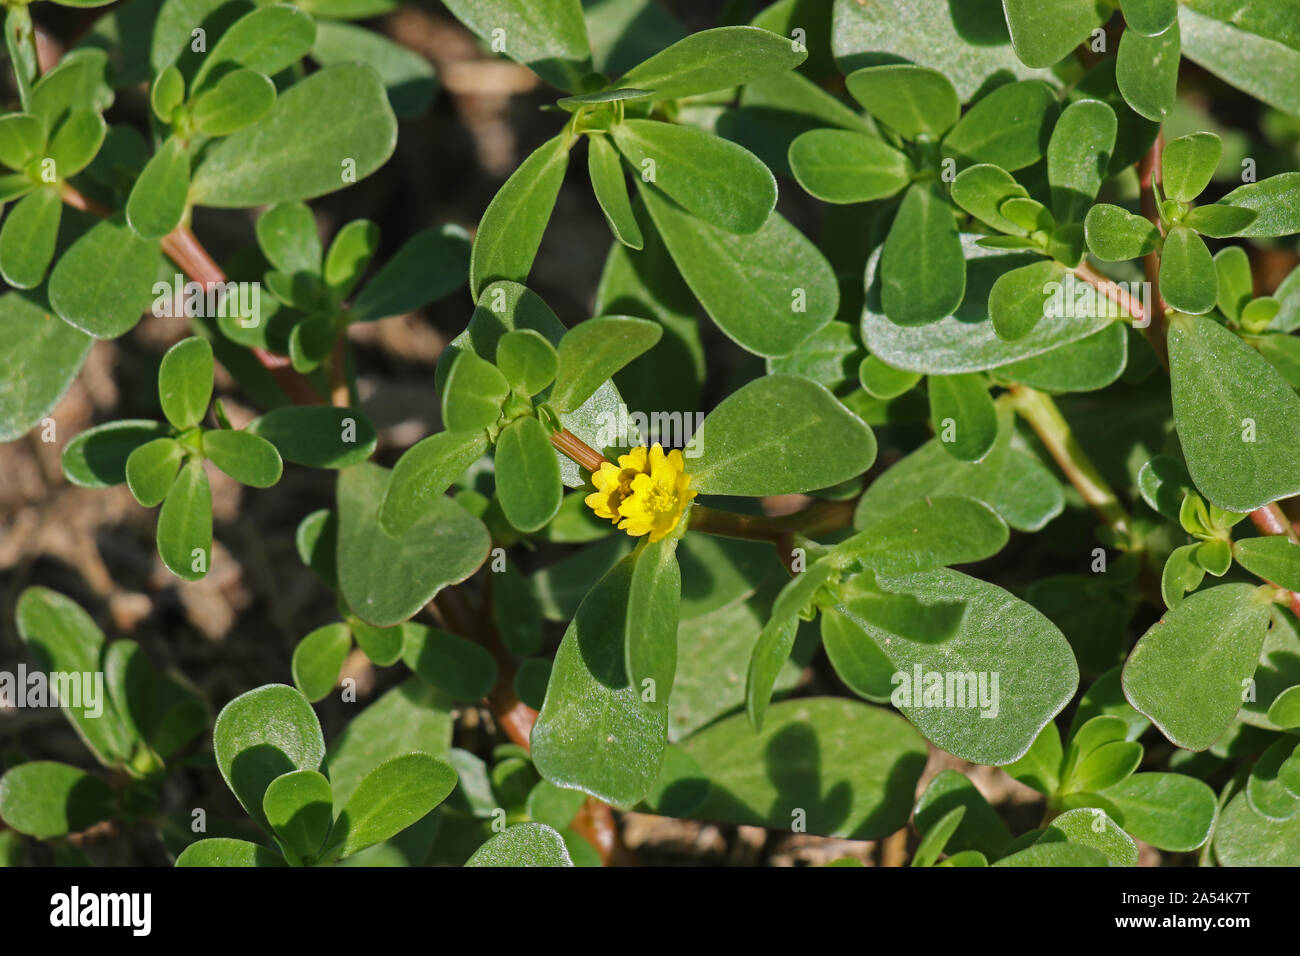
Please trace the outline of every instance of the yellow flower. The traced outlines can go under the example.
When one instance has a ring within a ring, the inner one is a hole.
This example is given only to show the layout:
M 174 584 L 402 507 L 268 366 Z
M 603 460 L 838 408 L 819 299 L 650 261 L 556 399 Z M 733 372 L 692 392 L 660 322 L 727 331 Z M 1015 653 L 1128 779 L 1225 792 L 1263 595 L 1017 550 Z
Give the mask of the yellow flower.
M 614 522 L 618 522 L 618 510 L 622 502 L 631 492 L 631 485 L 634 478 L 645 470 L 648 456 L 646 447 L 638 447 L 619 457 L 617 466 L 610 462 L 603 463 L 599 471 L 592 473 L 591 480 L 596 492 L 587 496 L 584 501 L 598 516 Z
M 618 514 L 623 518 L 617 526 L 632 536 L 649 535 L 649 542 L 657 542 L 669 534 L 677 525 L 690 502 L 699 492 L 689 488 L 690 476 L 685 473 L 682 453 L 677 449 L 666 454 L 657 442 L 649 451 L 645 466 L 631 481 L 631 493 L 623 498 L 618 507 Z M 640 448 L 633 451 L 644 454 L 646 449 Z

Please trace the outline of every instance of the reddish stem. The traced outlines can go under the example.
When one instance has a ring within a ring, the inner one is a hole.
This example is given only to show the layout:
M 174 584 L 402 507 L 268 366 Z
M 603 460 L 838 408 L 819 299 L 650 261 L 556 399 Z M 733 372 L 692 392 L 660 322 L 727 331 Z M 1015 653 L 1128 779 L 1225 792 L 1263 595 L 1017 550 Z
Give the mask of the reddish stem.
M 180 224 L 160 241 L 161 250 L 192 280 L 202 285 L 205 291 L 211 286 L 227 282 L 225 274 L 186 225 Z M 262 366 L 268 370 L 288 397 L 296 404 L 309 405 L 322 403 L 323 398 L 309 380 L 294 370 L 289 359 L 269 352 L 259 347 L 251 347 L 251 351 Z M 104 218 L 112 216 L 114 212 L 65 182 L 61 189 L 61 197 L 68 206 Z

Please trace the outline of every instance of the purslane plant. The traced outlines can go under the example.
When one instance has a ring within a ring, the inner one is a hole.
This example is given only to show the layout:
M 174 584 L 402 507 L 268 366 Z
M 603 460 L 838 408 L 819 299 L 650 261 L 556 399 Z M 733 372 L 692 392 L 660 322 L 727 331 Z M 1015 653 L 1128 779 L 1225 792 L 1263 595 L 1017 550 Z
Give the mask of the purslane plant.
M 178 579 L 199 579 L 214 561 L 207 462 L 254 489 L 275 485 L 285 464 L 337 471 L 334 503 L 298 524 L 297 553 L 336 596 L 338 617 L 305 632 L 287 664 L 296 688 L 265 681 L 215 711 L 214 766 L 253 821 L 216 837 L 168 824 L 168 845 L 182 865 L 599 864 L 618 859 L 617 809 L 872 840 L 914 824 L 913 866 L 1136 865 L 1137 842 L 1227 865 L 1300 864 L 1300 546 L 1291 499 L 1300 496 L 1300 270 L 1268 294 L 1253 251 L 1262 239 L 1293 259 L 1300 218 L 1294 152 L 1228 156 L 1228 130 L 1177 97 L 1181 55 L 1282 115 L 1297 116 L 1298 17 L 1209 2 L 1006 2 L 969 12 L 940 0 L 768 4 L 751 22 L 688 33 L 651 0 L 448 0 L 446 6 L 474 35 L 558 89 L 562 128 L 507 177 L 470 236 L 452 225 L 419 230 L 376 270 L 377 226 L 354 219 L 323 246 L 309 201 L 375 173 L 393 152 L 397 120 L 427 104 L 428 70 L 375 34 L 334 21 L 379 13 L 382 4 L 220 5 L 212 20 L 167 0 L 155 16 L 144 77 L 87 45 L 41 74 L 24 7 L 7 34 L 20 108 L 0 119 L 0 190 L 13 205 L 0 230 L 0 312 L 17 345 L 0 359 L 0 433 L 11 440 L 44 423 L 97 338 L 118 338 L 149 312 L 189 318 L 194 334 L 170 348 L 157 374 L 162 420 L 108 421 L 64 443 L 64 474 L 81 487 L 126 484 L 140 505 L 159 505 L 158 554 Z M 5 761 L 0 816 L 14 831 L 55 842 L 103 819 L 152 820 L 147 797 L 171 755 L 200 734 L 208 711 L 148 669 L 134 645 L 111 643 L 68 598 L 36 588 L 19 600 L 18 630 L 46 669 L 106 672 L 114 719 L 101 725 L 64 706 L 96 758 L 125 774 L 118 790 L 61 763 Z M 468 283 L 472 314 L 436 364 L 441 429 L 404 449 L 384 449 L 360 406 L 348 328 L 421 308 Z M 584 141 L 594 212 L 613 235 L 588 319 L 562 321 L 528 285 L 575 147 Z M 916 797 L 929 748 L 1004 770 L 1043 796 L 1043 824 L 1014 834 L 963 773 L 943 771 Z M 407 669 L 327 746 L 312 705 L 336 692 L 355 704 L 346 666 L 354 642 L 374 667 Z M 223 270 L 190 228 L 195 207 L 262 208 Z M 215 360 L 263 412 L 238 430 L 213 394 Z M 452 747 L 453 707 L 487 713 L 494 748 Z M 777 209 L 778 191 L 827 204 L 816 242 Z M 148 113 L 107 125 L 116 86 L 148 82 Z M 706 352 L 697 309 L 730 340 Z M 820 691 L 802 694 L 798 675 L 815 660 Z M 250 282 L 270 293 L 251 310 L 238 288 Z M 780 514 L 772 498 L 807 496 Z

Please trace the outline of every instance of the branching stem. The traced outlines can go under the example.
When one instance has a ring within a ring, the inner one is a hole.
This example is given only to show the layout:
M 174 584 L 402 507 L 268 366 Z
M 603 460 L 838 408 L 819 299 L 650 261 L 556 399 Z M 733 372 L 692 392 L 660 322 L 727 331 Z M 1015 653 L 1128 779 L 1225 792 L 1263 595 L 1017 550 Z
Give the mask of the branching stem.
M 1049 395 L 1029 387 L 1014 384 L 1011 388 L 1014 409 L 1028 422 L 1067 478 L 1100 519 L 1121 538 L 1128 539 L 1132 528 L 1131 518 L 1116 494 L 1077 441 L 1072 430 Z

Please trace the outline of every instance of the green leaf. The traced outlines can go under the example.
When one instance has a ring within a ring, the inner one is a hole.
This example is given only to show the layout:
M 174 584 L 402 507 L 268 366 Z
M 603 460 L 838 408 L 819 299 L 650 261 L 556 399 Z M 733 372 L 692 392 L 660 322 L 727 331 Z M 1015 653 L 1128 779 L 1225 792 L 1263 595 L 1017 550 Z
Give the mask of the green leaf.
M 102 117 L 92 109 L 77 109 L 72 111 L 56 130 L 47 148 L 48 157 L 54 161 L 55 170 L 59 178 L 65 180 L 79 173 L 91 163 L 103 143 L 106 133 L 106 126 Z
M 451 432 L 465 432 L 483 429 L 495 424 L 500 416 L 502 404 L 510 393 L 510 384 L 496 367 L 470 351 L 456 357 L 443 387 L 442 405 L 443 419 Z
M 1044 726 L 1065 706 L 1078 686 L 1078 670 L 1068 643 L 1048 618 L 999 587 L 950 570 L 943 569 L 882 579 L 873 587 L 865 575 L 852 580 L 840 612 L 854 618 L 895 666 L 895 687 L 890 699 L 927 738 L 950 753 L 973 762 L 1002 766 L 1024 756 Z
M 104 635 L 86 612 L 68 597 L 43 587 L 28 587 L 19 595 L 15 617 L 19 637 L 28 645 L 37 661 L 47 672 L 94 673 L 100 671 L 104 645 Z M 131 757 L 134 744 L 131 733 L 119 718 L 112 701 L 103 701 L 103 712 L 98 715 L 95 707 L 64 704 L 62 708 L 83 741 L 101 763 L 111 767 L 122 763 Z
M 1126 27 L 1146 36 L 1156 36 L 1168 29 L 1178 18 L 1178 0 L 1120 0 Z
M 905 824 L 925 758 L 925 743 L 901 718 L 883 709 L 845 699 L 811 697 L 775 704 L 769 709 L 763 730 L 755 735 L 744 714 L 729 717 L 692 736 L 682 746 L 712 786 L 703 806 L 691 814 L 694 819 L 783 828 L 802 821 L 810 834 L 872 840 L 893 832 Z
M 844 407 L 824 387 L 798 376 L 769 375 L 749 383 L 724 400 L 707 416 L 691 442 L 698 455 L 686 462 L 694 487 L 706 494 L 760 496 L 803 492 L 828 487 L 864 472 L 875 459 L 876 441 L 870 429 Z M 753 423 L 765 421 L 765 436 L 755 436 Z
M 396 122 L 381 81 L 372 68 L 355 62 L 325 67 L 284 90 L 268 113 L 257 122 L 220 141 L 206 151 L 193 176 L 190 198 L 195 205 L 231 208 L 313 198 L 345 187 L 370 175 L 391 156 L 396 143 Z
M 211 562 L 212 524 L 211 489 L 201 460 L 192 459 L 183 466 L 169 490 L 159 513 L 157 527 L 157 548 L 164 565 L 176 576 L 189 581 L 199 580 L 205 575 Z
M 338 681 L 341 670 L 352 645 L 352 637 L 347 625 L 336 623 L 317 628 L 302 638 L 294 649 L 291 662 L 291 668 L 295 686 L 310 701 L 319 701 L 329 694 Z
M 0 816 L 14 830 L 43 840 L 85 830 L 112 817 L 115 809 L 115 795 L 103 780 L 77 768 L 51 761 L 31 761 L 11 768 L 0 779 Z
M 1060 733 L 1054 723 L 1049 723 L 1041 731 L 1025 755 L 1005 767 L 1006 772 L 1017 780 L 1045 795 L 1052 795 L 1059 787 L 1063 755 Z
M 1074 48 L 1084 42 L 1102 21 L 1093 0 L 1004 0 L 1003 5 L 1013 46 L 1019 59 L 1030 67 L 1049 67 L 1069 55 Z
M 882 520 L 921 499 L 943 495 L 961 495 L 975 498 L 989 505 L 1012 527 L 1018 530 L 1037 531 L 1062 511 L 1063 493 L 1059 482 L 1036 458 L 1010 446 L 1012 428 L 1009 420 L 1000 426 L 997 440 L 992 451 L 978 464 L 959 462 L 947 452 L 937 438 L 932 439 L 888 469 L 868 487 L 855 512 L 855 527 L 862 528 Z
M 279 481 L 282 473 L 282 462 L 276 447 L 269 441 L 252 432 L 227 429 L 205 431 L 202 438 L 204 453 L 215 465 L 232 478 L 244 485 L 260 488 L 270 487 Z
M 268 113 L 274 104 L 276 93 L 274 84 L 263 74 L 251 69 L 237 69 L 225 75 L 214 85 L 196 98 L 191 108 L 191 114 L 196 129 L 204 135 L 218 137 L 229 135 L 255 122 Z
M 57 189 L 52 187 L 36 188 L 24 197 L 13 207 L 0 230 L 0 273 L 10 285 L 23 289 L 33 288 L 42 282 L 55 252 L 63 204 Z
M 1218 288 L 1217 304 L 1220 311 L 1229 319 L 1234 322 L 1238 320 L 1244 307 L 1253 297 L 1253 281 L 1249 259 L 1244 246 L 1226 246 L 1215 254 L 1214 258 Z
M 1163 850 L 1178 852 L 1191 851 L 1204 844 L 1214 824 L 1216 805 L 1213 791 L 1202 781 L 1177 773 L 1137 773 L 1095 797 L 1096 802 L 1133 837 Z
M 991 507 L 973 498 L 950 495 L 928 495 L 901 507 L 894 513 L 869 524 L 864 530 L 832 547 L 832 554 L 850 557 L 878 574 L 914 573 L 952 565 L 972 563 L 997 553 L 1007 544 L 1008 532 L 1005 522 Z
M 680 273 L 721 331 L 746 350 L 766 357 L 792 353 L 814 332 L 833 320 L 839 305 L 839 289 L 832 269 L 819 250 L 779 213 L 773 212 L 756 234 L 740 237 L 702 222 L 646 184 L 639 182 L 640 194 Z
M 1300 90 L 1289 80 L 1300 68 L 1300 50 L 1279 40 L 1235 26 L 1236 10 L 1225 10 L 1222 19 L 1208 16 L 1187 4 L 1180 4 L 1179 19 L 1183 52 L 1192 61 L 1253 97 L 1294 116 L 1300 115 Z
M 669 537 L 653 543 L 649 542 L 637 551 L 628 597 L 628 610 L 624 636 L 628 678 L 631 684 L 653 700 L 666 699 L 672 690 L 676 665 L 678 620 L 682 588 L 681 575 L 676 555 L 677 539 Z
M 1099 808 L 1076 808 L 1065 812 L 1056 817 L 1033 845 L 1053 844 L 1062 840 L 1073 845 L 1091 848 L 1101 853 L 1107 860 L 1110 866 L 1133 867 L 1138 865 L 1139 853 L 1136 843 L 1118 824 Z
M 190 167 L 187 146 L 180 138 L 172 136 L 168 138 L 145 166 L 132 188 L 126 207 L 126 219 L 132 230 L 143 239 L 159 239 L 167 234 L 180 223 L 184 215 L 190 182 Z
M 220 711 L 213 729 L 213 746 L 216 762 L 226 783 L 251 817 L 264 828 L 270 828 L 263 806 L 263 799 L 274 778 L 295 770 L 319 770 L 325 754 L 325 747 L 318 719 L 304 696 L 293 688 L 280 684 L 267 684 L 234 698 Z
M 644 238 L 633 211 L 628 193 L 625 175 L 618 153 L 605 136 L 598 135 L 588 136 L 588 171 L 594 193 L 615 238 L 630 248 L 641 249 L 644 245 Z
M 46 142 L 46 132 L 39 118 L 26 113 L 15 112 L 0 117 L 0 163 L 12 170 L 23 170 L 31 160 L 38 157 L 44 149 Z
M 655 121 L 628 119 L 612 126 L 611 134 L 618 149 L 633 168 L 642 171 L 642 181 L 651 183 L 696 217 L 726 232 L 747 235 L 756 232 L 763 226 L 775 205 L 777 191 L 774 176 L 758 158 L 741 146 L 696 128 Z
M 551 446 L 547 428 L 535 417 L 523 417 L 506 426 L 498 438 L 495 451 L 496 491 L 503 513 L 512 526 L 526 533 L 538 530 L 552 519 L 560 507 L 563 491 L 559 467 Z
M 292 771 L 277 777 L 267 786 L 263 799 L 263 811 L 271 828 L 279 839 L 299 858 L 306 862 L 314 862 L 331 828 L 333 798 L 328 780 L 316 770 L 305 769 Z
M 214 369 L 212 347 L 203 337 L 192 336 L 171 347 L 163 358 L 158 372 L 160 402 L 165 415 L 176 429 L 185 430 L 198 424 L 206 413 L 212 396 Z
M 645 797 L 659 776 L 666 736 L 666 693 L 647 701 L 640 687 L 629 682 L 625 640 L 609 640 L 611 634 L 625 634 L 630 625 L 629 607 L 636 563 L 629 555 L 591 586 L 557 649 L 547 694 L 531 735 L 533 759 L 539 773 L 556 786 L 581 790 L 617 807 L 628 808 Z
M 352 719 L 334 740 L 329 750 L 328 763 L 336 816 L 341 811 L 362 779 L 387 760 L 415 750 L 446 758 L 451 747 L 453 725 L 448 700 L 432 687 L 417 677 L 411 677 L 387 692 Z
M 905 155 L 877 138 L 856 131 L 829 129 L 815 129 L 800 134 L 789 146 L 789 164 L 797 181 L 811 195 L 825 202 L 854 203 L 886 198 L 899 192 L 910 180 L 910 169 Z
M 164 124 L 170 124 L 175 109 L 185 101 L 185 78 L 174 64 L 166 67 L 154 78 L 150 91 L 150 106 L 156 118 Z
M 1024 229 L 1004 216 L 1000 211 L 1003 204 L 1010 198 L 1028 198 L 1028 191 L 1008 173 L 999 167 L 991 164 L 976 164 L 961 171 L 952 182 L 951 195 L 952 201 L 972 215 L 998 230 L 1011 235 L 1024 235 Z
M 469 432 L 441 432 L 425 438 L 406 451 L 395 466 L 379 514 L 379 522 L 390 535 L 401 535 L 428 511 L 432 510 L 437 501 L 460 475 L 487 451 L 489 443 L 481 429 Z
M 1191 202 L 1208 186 L 1221 159 L 1223 148 L 1222 140 L 1216 134 L 1208 132 L 1195 132 L 1169 141 L 1164 148 L 1161 160 L 1161 184 L 1165 197 L 1180 202 Z
M 175 867 L 257 867 L 286 866 L 285 861 L 275 852 L 263 846 L 247 841 L 229 838 L 208 838 L 196 842 L 186 847 L 176 859 Z
M 1116 78 L 1119 89 L 1127 103 L 1140 115 L 1155 122 L 1163 122 L 1176 103 L 1178 73 L 1181 54 L 1180 28 L 1176 22 L 1171 28 L 1156 36 L 1147 37 L 1136 31 L 1126 30 L 1121 37 L 1116 60 Z
M 470 295 L 477 301 L 490 283 L 497 280 L 526 281 L 553 209 L 567 168 L 571 143 L 562 133 L 543 144 L 520 165 L 496 194 L 482 215 L 474 241 L 469 266 Z
M 1286 689 L 1274 699 L 1267 712 L 1267 717 L 1270 722 L 1279 727 L 1289 729 L 1300 727 L 1300 684 Z
M 370 321 L 411 312 L 450 293 L 464 283 L 470 258 L 470 242 L 464 230 L 453 224 L 422 230 L 406 242 L 363 288 L 354 301 L 351 311 L 353 321 Z
M 530 67 L 549 83 L 565 90 L 575 89 L 583 77 L 592 72 L 591 55 L 580 0 L 540 0 L 525 3 L 518 0 L 451 0 L 445 4 L 453 15 L 485 41 L 494 41 L 494 30 L 503 30 L 506 55 Z
M 1179 459 L 1164 455 L 1157 455 L 1142 466 L 1138 476 L 1138 489 L 1145 502 L 1166 517 L 1177 521 L 1183 505 L 1183 499 L 1192 488 L 1192 477 Z
M 957 231 L 950 206 L 937 185 L 916 183 L 909 187 L 885 241 L 880 261 L 881 295 L 884 311 L 893 322 L 906 325 L 930 323 L 955 311 L 963 301 L 966 285 L 966 272 L 961 239 Z
M 161 256 L 157 242 L 143 239 L 131 231 L 121 215 L 96 223 L 60 257 L 50 274 L 48 292 L 51 306 L 60 317 L 73 326 L 97 338 L 116 338 L 132 328 L 149 309 L 154 297 L 153 284 L 160 271 Z
M 1256 213 L 1252 210 L 1227 205 L 1219 203 L 1193 208 L 1182 221 L 1184 225 L 1201 234 L 1215 238 L 1222 238 L 1240 235 L 1256 217 Z
M 287 406 L 273 410 L 249 423 L 244 432 L 270 441 L 283 459 L 312 467 L 340 469 L 368 459 L 377 446 L 377 432 L 368 418 L 355 409 L 326 406 Z M 212 433 L 205 435 L 206 442 Z
M 963 102 L 978 94 L 990 76 L 1050 76 L 1048 72 L 1027 68 L 1015 54 L 1000 10 L 979 8 L 978 16 L 972 17 L 964 7 L 945 0 L 914 0 L 906 4 L 862 4 L 854 0 L 835 0 L 830 43 L 843 73 L 886 60 L 910 62 L 940 70 L 952 81 Z
M 1172 400 L 1175 420 L 1189 471 L 1198 489 L 1208 500 L 1228 511 L 1243 513 L 1300 492 L 1300 399 L 1265 359 L 1231 332 L 1207 317 L 1175 316 L 1170 327 L 1169 342 Z
M 792 651 L 800 616 L 806 615 L 815 604 L 821 588 L 837 576 L 838 568 L 829 561 L 818 561 L 804 573 L 787 582 L 777 595 L 768 621 L 760 633 L 751 653 L 745 688 L 746 713 L 755 730 L 761 730 L 778 677 Z
M 356 287 L 370 263 L 379 244 L 380 230 L 372 221 L 358 219 L 349 222 L 339 230 L 330 246 L 322 272 L 322 277 L 333 298 L 339 300 L 346 298 Z
M 133 451 L 150 440 L 166 436 L 170 431 L 165 424 L 148 420 L 133 419 L 110 422 L 83 431 L 65 445 L 62 458 L 62 465 L 65 477 L 75 486 L 91 488 L 105 488 L 126 481 L 126 462 Z
M 520 393 L 531 397 L 542 391 L 555 380 L 558 368 L 557 350 L 539 333 L 530 329 L 521 329 L 508 332 L 498 342 L 496 359 L 498 367 L 512 387 Z
M 1056 290 L 1061 288 L 1068 270 L 1058 262 L 1047 259 L 1006 272 L 994 282 L 989 294 L 989 312 L 995 333 L 1004 341 L 1017 341 L 1030 334 L 1042 319 L 1052 300 Z
M 996 384 L 1017 383 L 1055 392 L 1076 392 L 1095 391 L 1115 382 L 1126 369 L 1129 355 L 1129 334 L 1123 322 L 1114 323 L 1084 339 L 1061 346 L 1051 352 L 992 369 L 989 375 Z
M 654 345 L 662 335 L 662 326 L 651 320 L 620 316 L 596 317 L 579 324 L 565 334 L 558 345 L 555 383 L 547 403 L 559 413 L 571 411 L 585 403 L 602 383 Z
M 113 94 L 104 79 L 108 58 L 103 49 L 83 48 L 66 53 L 57 65 L 42 76 L 35 84 L 26 111 L 42 120 L 46 132 L 56 130 L 72 112 L 81 109 L 102 112 L 113 102 Z
M 656 99 L 679 99 L 743 85 L 761 77 L 790 70 L 799 65 L 808 56 L 787 38 L 760 28 L 748 26 L 728 26 L 693 33 L 627 71 L 617 83 L 621 86 L 654 91 Z
M 526 822 L 512 825 L 494 836 L 476 850 L 463 865 L 469 867 L 568 867 L 574 865 L 562 836 L 553 828 L 542 823 Z
M 966 811 L 965 807 L 958 806 L 948 813 L 924 834 L 915 851 L 910 866 L 915 867 L 930 867 L 935 865 L 948 841 L 959 826 Z
M 398 537 L 390 536 L 379 525 L 377 513 L 388 483 L 389 471 L 368 462 L 339 471 L 338 495 L 339 509 L 338 572 L 342 595 L 353 612 L 362 620 L 379 628 L 394 625 L 411 617 L 445 586 L 463 581 L 477 569 L 487 557 L 490 542 L 486 527 L 452 499 L 436 495 L 424 516 Z
M 1140 639 L 1130 655 L 1122 676 L 1125 695 L 1136 709 L 1151 719 L 1170 741 L 1189 750 L 1205 750 L 1225 733 L 1242 705 L 1242 688 L 1255 672 L 1269 622 L 1269 596 L 1250 584 L 1226 584 L 1193 594 L 1174 607 Z
M 381 666 L 388 666 L 400 659 L 403 646 L 403 625 L 391 627 L 375 627 L 364 622 L 350 613 L 344 613 L 347 623 L 358 646 L 372 662 Z
M 497 669 L 491 654 L 479 645 L 462 637 L 414 623 L 402 624 L 403 639 L 401 657 L 410 669 L 431 685 L 455 700 L 475 702 L 487 695 L 492 688 L 497 676 Z
M 1300 547 L 1283 535 L 1266 537 L 1250 538 L 1232 544 L 1233 555 L 1240 564 L 1250 572 L 1279 586 L 1291 590 L 1300 590 Z
M 1144 217 L 1133 214 L 1115 205 L 1100 203 L 1090 207 L 1085 219 L 1085 236 L 1090 252 L 1103 261 L 1120 261 L 1138 258 L 1154 250 L 1160 238 L 1159 230 L 1154 223 Z
M 331 841 L 343 840 L 337 852 L 340 857 L 347 857 L 367 847 L 393 837 L 425 816 L 447 797 L 455 787 L 457 776 L 453 768 L 445 761 L 424 753 L 414 752 L 393 758 L 379 765 L 359 782 L 335 824 Z
M 943 154 L 959 159 L 960 163 L 991 163 L 1007 170 L 1016 170 L 1033 164 L 1042 158 L 1047 147 L 1052 123 L 1056 119 L 1057 99 L 1052 86 L 1037 80 L 1024 80 L 1003 85 L 976 101 L 943 141 Z
M 919 381 L 921 376 L 915 373 L 894 369 L 873 355 L 868 355 L 860 364 L 858 374 L 860 385 L 870 395 L 883 401 L 898 397 L 913 388 Z
M 1062 223 L 1083 222 L 1105 179 L 1115 147 L 1118 125 L 1114 110 L 1107 104 L 1095 99 L 1080 99 L 1067 106 L 1057 121 L 1047 148 L 1047 173 L 1051 191 L 1052 209 L 1057 220 Z
M 1173 308 L 1186 313 L 1201 314 L 1212 310 L 1217 300 L 1217 284 L 1212 255 L 1202 239 L 1187 226 L 1174 226 L 1166 237 L 1160 263 L 1159 280 L 1161 294 Z
M 946 450 L 959 460 L 973 462 L 981 461 L 992 448 L 997 435 L 998 425 L 996 409 L 985 382 L 981 376 L 968 374 L 952 376 L 931 376 L 927 379 L 932 424 Z
M 960 102 L 956 91 L 946 77 L 936 70 L 909 64 L 889 64 L 853 71 L 846 79 L 847 90 L 874 118 L 886 124 L 904 139 L 914 140 L 924 134 L 936 140 L 956 124 L 960 115 Z
M 268 261 L 277 269 L 291 277 L 301 273 L 316 274 L 320 273 L 322 250 L 314 215 L 305 202 L 281 202 L 262 213 L 256 221 L 255 228 L 258 244 Z
M 1058 843 L 1037 843 L 1004 857 L 991 865 L 995 867 L 1103 867 L 1109 865 L 1107 857 L 1099 850 L 1066 842 Z
M 277 4 L 253 10 L 242 16 L 226 29 L 209 52 L 204 56 L 191 84 L 192 96 L 217 86 L 239 66 L 271 77 L 293 65 L 311 50 L 316 31 L 315 21 L 304 11 L 287 4 Z
M 1257 759 L 1246 782 L 1247 799 L 1257 813 L 1271 820 L 1279 821 L 1291 818 L 1300 810 L 1300 798 L 1288 788 L 1287 784 L 1299 779 L 1296 775 L 1300 770 L 1300 761 L 1292 758 L 1298 746 L 1294 737 L 1285 736 L 1271 743 Z
M 1297 204 L 1300 200 L 1300 172 L 1289 172 L 1270 177 L 1255 183 L 1240 186 L 1224 196 L 1220 204 L 1255 211 L 1258 216 L 1236 235 L 1255 238 L 1289 235 L 1300 232 L 1300 213 L 1297 209 Z
M 1249 802 L 1247 794 L 1242 792 L 1232 799 L 1223 810 L 1214 828 L 1214 852 L 1222 866 L 1296 866 L 1300 856 L 1295 850 L 1300 839 L 1300 813 L 1282 821 L 1271 820 L 1258 812 Z
M 1002 819 L 967 776 L 948 768 L 939 772 L 931 781 L 915 804 L 915 824 L 918 830 L 927 832 L 934 828 L 942 818 L 958 807 L 964 808 L 965 812 L 959 826 L 947 843 L 949 852 L 977 852 L 991 858 L 1000 857 L 1013 839 Z
M 130 454 L 125 463 L 125 479 L 132 494 L 140 504 L 146 507 L 156 507 L 165 499 L 176 477 L 185 456 L 184 448 L 171 437 L 160 437 L 137 446 Z
M 1114 741 L 1100 746 L 1085 757 L 1074 767 L 1066 784 L 1069 791 L 1101 791 L 1129 777 L 1141 763 L 1144 751 L 1140 743 L 1128 741 Z
M 425 113 L 437 88 L 433 65 L 422 55 L 373 30 L 334 21 L 317 19 L 316 39 L 311 52 L 312 59 L 325 66 L 341 62 L 358 61 L 366 63 L 376 70 L 387 89 L 390 104 L 398 118 L 412 118 Z
M 1168 558 L 1162 571 L 1160 585 L 1161 595 L 1167 607 L 1172 608 L 1183 600 L 1184 595 L 1200 586 L 1204 578 L 1205 570 L 1195 559 L 1199 543 L 1175 548 Z

